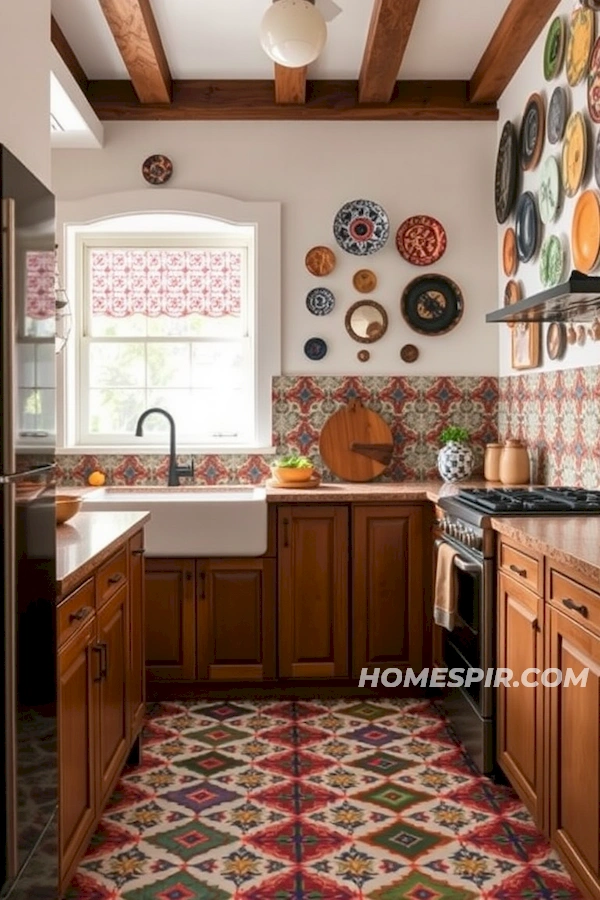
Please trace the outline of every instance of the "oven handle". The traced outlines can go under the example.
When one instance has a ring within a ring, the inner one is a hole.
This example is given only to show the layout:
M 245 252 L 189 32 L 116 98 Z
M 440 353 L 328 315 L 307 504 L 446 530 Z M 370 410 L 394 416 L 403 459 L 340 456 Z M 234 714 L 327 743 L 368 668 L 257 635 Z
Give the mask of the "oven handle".
M 465 573 L 475 575 L 481 573 L 481 567 L 479 564 L 466 562 L 463 559 L 458 553 L 454 558 L 454 564 L 456 568 Z M 436 551 L 443 543 L 448 543 L 441 538 L 438 538 L 435 542 Z

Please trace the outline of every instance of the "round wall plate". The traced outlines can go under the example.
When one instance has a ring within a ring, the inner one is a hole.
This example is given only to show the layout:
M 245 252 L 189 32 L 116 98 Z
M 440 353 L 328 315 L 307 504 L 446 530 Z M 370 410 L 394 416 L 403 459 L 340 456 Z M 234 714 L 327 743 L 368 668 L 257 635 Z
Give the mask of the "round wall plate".
M 406 219 L 400 226 L 396 234 L 396 244 L 399 254 L 408 262 L 417 266 L 429 266 L 439 260 L 444 254 L 447 244 L 447 236 L 443 225 L 436 219 L 427 215 L 417 215 Z
M 443 335 L 456 327 L 462 316 L 464 309 L 464 301 L 459 287 L 450 279 L 443 275 L 431 274 L 415 278 L 405 289 L 401 298 L 401 311 L 405 320 L 414 331 L 428 335 Z
M 324 358 L 327 352 L 327 344 L 322 338 L 316 337 L 312 337 L 307 340 L 304 345 L 304 353 L 309 360 L 318 361 Z
M 567 345 L 567 330 L 564 323 L 554 322 L 549 325 L 546 338 L 546 346 L 549 359 L 553 360 L 562 359 L 565 353 Z
M 307 308 L 313 315 L 320 316 L 328 315 L 333 310 L 335 303 L 335 297 L 330 289 L 322 287 L 318 287 L 309 291 L 306 297 L 306 304 Z
M 341 248 L 350 254 L 359 256 L 372 254 L 380 250 L 386 243 L 389 236 L 389 220 L 387 214 L 381 205 L 370 200 L 358 199 L 349 202 L 343 205 L 335 216 L 333 227 L 334 237 Z
M 145 159 L 142 165 L 142 175 L 147 182 L 154 185 L 161 185 L 167 182 L 171 177 L 173 173 L 173 165 L 171 161 L 167 156 L 160 154 L 154 154 Z
M 310 248 L 305 257 L 305 265 L 308 271 L 313 275 L 319 277 L 323 277 L 329 275 L 335 267 L 336 261 L 335 253 L 331 248 L 321 245 Z
M 413 363 L 418 359 L 419 355 L 419 350 L 416 345 L 412 344 L 405 344 L 400 351 L 400 356 L 402 360 L 406 363 Z
M 498 224 L 503 224 L 507 219 L 513 208 L 517 193 L 518 169 L 517 138 L 515 128 L 510 120 L 504 124 L 498 148 L 495 171 L 495 207 Z
M 376 289 L 377 285 L 377 276 L 371 269 L 359 269 L 354 275 L 352 280 L 354 288 L 360 293 L 370 293 Z

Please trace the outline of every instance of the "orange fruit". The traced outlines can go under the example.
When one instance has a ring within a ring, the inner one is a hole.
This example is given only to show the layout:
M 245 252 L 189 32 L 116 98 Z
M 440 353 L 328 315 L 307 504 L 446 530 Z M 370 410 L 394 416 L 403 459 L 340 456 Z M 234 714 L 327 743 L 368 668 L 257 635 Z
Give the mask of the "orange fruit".
M 106 476 L 102 472 L 98 471 L 94 471 L 89 475 L 88 479 L 88 483 L 92 486 L 100 486 L 104 485 L 106 480 Z

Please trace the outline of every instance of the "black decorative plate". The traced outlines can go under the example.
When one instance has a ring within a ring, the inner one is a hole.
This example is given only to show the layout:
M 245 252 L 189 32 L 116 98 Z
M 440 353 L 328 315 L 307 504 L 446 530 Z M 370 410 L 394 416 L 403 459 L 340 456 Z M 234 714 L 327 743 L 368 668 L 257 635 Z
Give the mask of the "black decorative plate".
M 559 86 L 554 89 L 551 97 L 548 109 L 547 124 L 547 133 L 549 144 L 556 144 L 563 138 L 568 117 L 568 96 L 566 91 L 563 87 Z
M 501 224 L 506 221 L 512 210 L 516 196 L 518 171 L 517 146 L 517 138 L 513 123 L 507 120 L 503 128 L 498 149 L 495 173 L 495 205 L 497 221 Z
M 327 344 L 322 338 L 314 337 L 307 340 L 304 346 L 304 352 L 307 358 L 313 361 L 318 361 L 324 358 L 327 352 Z
M 335 297 L 330 289 L 319 287 L 309 291 L 306 298 L 306 305 L 308 310 L 313 314 L 319 316 L 323 316 L 328 314 L 333 310 L 335 303 Z
M 442 275 L 431 274 L 417 277 L 406 286 L 401 298 L 401 311 L 405 320 L 414 331 L 428 335 L 438 335 L 446 333 L 453 329 L 461 319 L 464 309 L 464 301 L 459 287 L 450 279 Z
M 538 246 L 540 231 L 540 224 L 536 201 L 534 195 L 529 191 L 523 193 L 519 199 L 515 214 L 516 218 L 515 231 L 518 257 L 521 262 L 529 262 L 535 254 Z
M 539 162 L 544 140 L 544 107 L 542 97 L 535 92 L 529 98 L 526 105 L 519 134 L 519 151 L 521 166 L 525 171 L 535 168 Z
M 145 180 L 151 184 L 156 185 L 163 184 L 169 180 L 173 173 L 173 164 L 169 158 L 161 154 L 157 154 L 147 157 L 142 166 L 142 173 Z
M 341 207 L 335 217 L 333 225 L 333 232 L 336 240 L 340 247 L 350 254 L 360 256 L 369 255 L 378 251 L 384 246 L 389 236 L 389 219 L 383 207 L 373 201 L 358 199 L 347 203 Z

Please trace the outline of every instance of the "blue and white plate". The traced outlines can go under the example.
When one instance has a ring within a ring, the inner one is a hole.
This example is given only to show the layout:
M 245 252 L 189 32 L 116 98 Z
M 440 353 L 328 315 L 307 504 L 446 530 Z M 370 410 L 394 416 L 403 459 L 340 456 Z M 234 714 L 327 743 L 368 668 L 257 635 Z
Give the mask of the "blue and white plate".
M 306 305 L 308 310 L 313 314 L 319 316 L 323 316 L 329 314 L 333 310 L 335 303 L 335 297 L 331 290 L 319 287 L 309 291 L 306 298 Z
M 389 219 L 383 207 L 373 201 L 358 199 L 349 202 L 340 208 L 334 219 L 333 230 L 336 241 L 342 249 L 351 254 L 359 256 L 370 255 L 382 249 L 389 237 Z
M 327 344 L 322 338 L 314 337 L 307 340 L 304 346 L 304 352 L 307 358 L 313 361 L 318 361 L 324 358 L 327 352 Z

